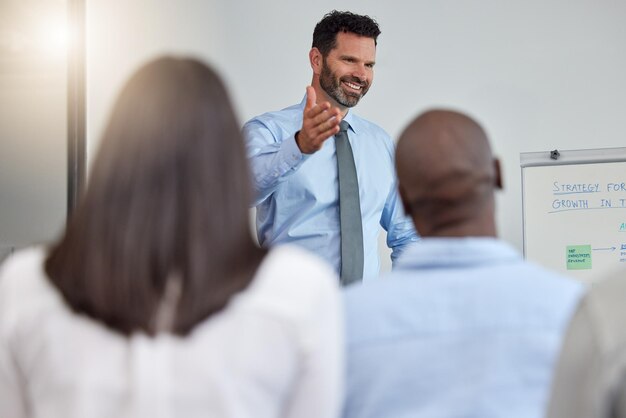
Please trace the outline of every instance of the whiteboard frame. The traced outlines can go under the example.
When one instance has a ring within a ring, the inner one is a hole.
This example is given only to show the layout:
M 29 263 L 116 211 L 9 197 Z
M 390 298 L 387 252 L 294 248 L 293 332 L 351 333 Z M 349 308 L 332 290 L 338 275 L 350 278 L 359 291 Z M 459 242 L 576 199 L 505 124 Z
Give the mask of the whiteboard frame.
M 522 206 L 523 252 L 525 260 L 527 256 L 526 221 L 525 206 L 525 198 L 524 169 L 531 167 L 566 165 L 587 164 L 621 162 L 626 162 L 626 147 L 617 147 L 615 148 L 607 148 L 572 150 L 557 150 L 560 154 L 557 159 L 550 158 L 552 151 L 528 152 L 524 152 L 520 153 L 520 167 L 522 194 Z

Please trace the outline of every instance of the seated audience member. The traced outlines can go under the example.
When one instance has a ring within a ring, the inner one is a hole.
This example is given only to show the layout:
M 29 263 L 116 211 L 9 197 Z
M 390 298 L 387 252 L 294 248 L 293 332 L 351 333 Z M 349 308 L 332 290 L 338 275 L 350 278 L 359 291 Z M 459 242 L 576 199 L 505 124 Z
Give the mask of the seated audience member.
M 548 412 L 548 418 L 626 418 L 626 281 L 622 270 L 595 285 L 585 297 L 581 303 L 571 322 L 563 343 L 561 355 L 556 369 Z
M 298 248 L 286 246 L 267 251 L 256 247 L 250 235 L 248 213 L 251 187 L 240 129 L 225 88 L 215 72 L 194 59 L 160 58 L 142 67 L 126 84 L 114 107 L 96 159 L 86 193 L 60 241 L 49 249 L 35 248 L 14 255 L 4 265 L 0 280 L 0 418 L 191 417 L 335 417 L 340 411 L 342 392 L 342 315 L 337 279 L 332 269 Z
M 421 115 L 406 128 L 397 145 L 396 162 L 400 193 L 406 213 L 411 216 L 422 241 L 414 244 L 403 253 L 394 271 L 383 279 L 348 288 L 345 295 L 347 322 L 347 397 L 344 417 L 428 417 L 500 417 L 540 418 L 545 410 L 554 361 L 559 349 L 563 332 L 583 290 L 581 284 L 526 262 L 511 246 L 496 238 L 494 190 L 502 187 L 498 161 L 493 157 L 485 132 L 476 122 L 463 114 L 444 110 L 432 110 Z

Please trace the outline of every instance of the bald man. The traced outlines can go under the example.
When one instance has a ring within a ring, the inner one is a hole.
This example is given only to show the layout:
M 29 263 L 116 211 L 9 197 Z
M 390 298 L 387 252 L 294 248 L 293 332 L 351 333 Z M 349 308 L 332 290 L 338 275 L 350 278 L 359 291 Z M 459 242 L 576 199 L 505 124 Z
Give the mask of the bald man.
M 524 261 L 514 249 L 496 237 L 494 191 L 502 187 L 500 165 L 493 156 L 485 133 L 480 125 L 466 115 L 446 110 L 432 110 L 417 117 L 402 134 L 397 145 L 396 162 L 400 193 L 406 213 L 410 215 L 422 240 L 408 248 L 398 261 L 396 269 L 383 279 L 348 288 L 345 294 L 348 348 L 346 417 L 520 417 L 543 417 L 553 367 L 564 329 L 583 291 L 582 285 Z

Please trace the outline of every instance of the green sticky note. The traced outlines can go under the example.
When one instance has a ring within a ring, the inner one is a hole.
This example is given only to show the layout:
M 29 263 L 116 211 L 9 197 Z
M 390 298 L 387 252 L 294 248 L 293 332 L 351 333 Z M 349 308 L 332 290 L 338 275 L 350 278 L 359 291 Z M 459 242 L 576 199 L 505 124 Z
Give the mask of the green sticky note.
M 591 245 L 575 245 L 571 246 L 566 246 L 566 260 L 567 270 L 575 270 L 592 269 L 592 254 Z

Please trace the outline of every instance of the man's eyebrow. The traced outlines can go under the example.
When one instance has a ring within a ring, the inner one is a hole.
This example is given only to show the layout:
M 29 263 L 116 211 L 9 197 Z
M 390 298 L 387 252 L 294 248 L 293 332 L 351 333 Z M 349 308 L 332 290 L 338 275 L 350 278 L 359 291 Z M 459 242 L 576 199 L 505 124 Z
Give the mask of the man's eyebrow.
M 357 61 L 361 61 L 356 57 L 351 55 L 343 55 L 339 56 L 339 59 L 343 60 L 345 59 L 349 59 Z M 373 61 L 365 61 L 365 64 L 369 64 L 373 65 L 377 62 Z

